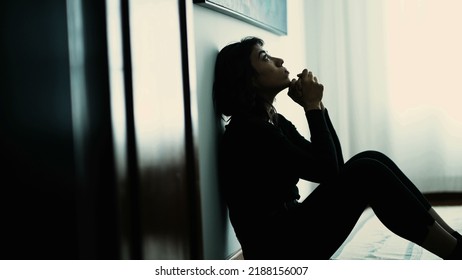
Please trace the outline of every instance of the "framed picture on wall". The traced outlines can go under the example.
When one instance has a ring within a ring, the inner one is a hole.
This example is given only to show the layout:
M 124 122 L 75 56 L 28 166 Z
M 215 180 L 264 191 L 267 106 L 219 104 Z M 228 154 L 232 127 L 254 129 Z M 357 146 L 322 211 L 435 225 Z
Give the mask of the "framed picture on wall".
M 287 0 L 192 0 L 195 3 L 222 13 L 239 19 L 270 31 L 279 35 L 287 35 Z

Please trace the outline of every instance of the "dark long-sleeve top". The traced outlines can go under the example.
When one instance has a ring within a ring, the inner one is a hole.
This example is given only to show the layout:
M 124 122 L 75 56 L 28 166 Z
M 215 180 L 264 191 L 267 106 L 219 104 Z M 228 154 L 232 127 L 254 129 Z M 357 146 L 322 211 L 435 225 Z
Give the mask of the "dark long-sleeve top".
M 278 113 L 278 120 L 276 126 L 259 118 L 246 118 L 232 119 L 225 129 L 220 148 L 220 177 L 230 214 L 231 221 L 236 229 L 241 224 L 247 224 L 256 219 L 261 219 L 270 216 L 272 211 L 279 208 L 285 202 L 300 198 L 297 182 L 301 179 L 317 183 L 322 183 L 337 175 L 344 162 L 338 137 L 330 120 L 327 109 L 309 111 L 305 114 L 310 131 L 311 137 L 309 141 L 299 133 L 294 125 L 282 115 Z

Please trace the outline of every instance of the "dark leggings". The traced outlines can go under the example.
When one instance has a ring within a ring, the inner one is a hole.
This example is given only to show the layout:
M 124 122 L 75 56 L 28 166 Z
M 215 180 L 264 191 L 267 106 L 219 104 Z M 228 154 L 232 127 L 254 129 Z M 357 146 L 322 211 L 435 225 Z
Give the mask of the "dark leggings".
M 296 245 L 299 249 L 296 254 L 288 257 L 306 259 L 327 259 L 331 257 L 348 236 L 366 207 L 370 206 L 383 224 L 394 233 L 417 244 L 422 244 L 428 232 L 429 226 L 433 224 L 434 220 L 428 212 L 431 206 L 422 194 L 397 166 L 393 161 L 383 154 L 375 151 L 367 151 L 356 155 L 344 164 L 338 177 L 328 182 L 320 184 L 290 215 L 294 229 L 290 234 L 295 234 Z

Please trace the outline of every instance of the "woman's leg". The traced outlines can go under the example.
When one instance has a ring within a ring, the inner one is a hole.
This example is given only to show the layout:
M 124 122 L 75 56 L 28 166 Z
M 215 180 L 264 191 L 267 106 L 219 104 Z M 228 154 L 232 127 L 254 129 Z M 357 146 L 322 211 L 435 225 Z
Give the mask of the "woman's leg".
M 429 213 L 438 223 L 442 227 L 456 238 L 460 238 L 460 234 L 449 226 L 434 209 L 432 206 L 415 185 L 390 158 L 382 153 L 375 151 L 366 151 L 356 155 L 351 159 L 366 158 L 375 159 L 379 161 L 385 165 L 392 170 L 394 174 L 398 177 L 406 188 L 419 200 L 422 205 Z
M 443 258 L 447 258 L 456 246 L 457 242 L 449 233 L 441 229 L 429 213 L 422 200 L 415 195 L 415 190 L 409 189 L 403 182 L 398 174 L 379 160 L 368 157 L 363 154 L 355 157 L 348 161 L 343 168 L 340 175 L 334 180 L 320 185 L 303 203 L 298 211 L 300 216 L 309 215 L 308 224 L 302 226 L 302 231 L 306 232 L 309 236 L 318 238 L 318 240 L 307 241 L 307 249 L 317 252 L 333 254 L 346 238 L 351 231 L 360 215 L 367 205 L 371 206 L 379 219 L 392 231 L 398 235 L 422 246 Z M 314 212 L 323 214 L 316 217 L 309 213 Z M 320 242 L 324 238 L 328 239 L 325 245 Z M 428 242 L 429 238 L 437 242 Z M 438 242 L 439 246 L 432 246 Z
M 366 151 L 355 156 L 355 158 L 370 158 L 378 160 L 384 164 L 394 172 L 403 183 L 414 195 L 422 204 L 428 211 L 429 214 L 434 218 L 436 222 L 432 228 L 430 229 L 430 233 L 423 247 L 427 248 L 436 247 L 443 247 L 440 241 L 435 239 L 430 236 L 434 235 L 440 235 L 439 231 L 445 231 L 449 233 L 457 240 L 458 248 L 449 258 L 461 259 L 462 235 L 456 231 L 449 225 L 444 220 L 435 210 L 428 201 L 413 183 L 390 158 L 383 154 L 379 152 L 375 151 Z

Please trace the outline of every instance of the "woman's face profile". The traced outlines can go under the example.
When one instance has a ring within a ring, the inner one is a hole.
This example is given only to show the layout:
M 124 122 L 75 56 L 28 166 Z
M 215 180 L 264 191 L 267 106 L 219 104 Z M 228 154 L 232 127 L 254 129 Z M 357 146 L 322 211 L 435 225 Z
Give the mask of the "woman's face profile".
M 283 59 L 271 56 L 258 44 L 256 44 L 253 49 L 250 55 L 251 64 L 257 73 L 257 75 L 254 79 L 254 84 L 260 91 L 264 92 L 268 92 L 272 94 L 276 94 L 280 91 L 286 88 L 290 85 L 289 71 L 283 66 Z

